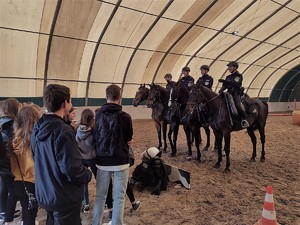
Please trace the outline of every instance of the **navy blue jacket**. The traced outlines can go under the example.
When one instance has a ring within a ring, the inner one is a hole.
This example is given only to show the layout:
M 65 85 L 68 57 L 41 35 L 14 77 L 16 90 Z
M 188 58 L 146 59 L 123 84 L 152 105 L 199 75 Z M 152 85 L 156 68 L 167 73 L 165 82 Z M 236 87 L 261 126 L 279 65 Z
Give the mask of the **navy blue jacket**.
M 58 211 L 72 208 L 81 204 L 83 197 L 83 184 L 89 182 L 92 176 L 91 171 L 82 165 L 80 152 L 75 139 L 75 133 L 71 126 L 65 123 L 62 118 L 54 114 L 45 114 L 35 123 L 30 141 L 35 165 L 35 183 L 36 195 L 39 205 L 49 211 Z
M 202 75 L 204 76 L 199 77 L 198 82 L 197 80 L 197 84 L 199 84 L 208 88 L 211 89 L 213 84 L 213 79 L 210 75 L 206 74 Z
M 127 164 L 129 163 L 129 147 L 127 143 L 127 142 L 132 140 L 133 132 L 132 121 L 130 115 L 125 112 L 122 111 L 122 106 L 117 104 L 111 103 L 106 103 L 98 110 L 96 114 L 95 127 L 96 149 L 96 161 L 97 165 L 104 166 L 115 166 Z M 102 151 L 99 147 L 97 143 L 97 138 L 99 134 L 99 129 L 102 125 L 98 120 L 97 118 L 99 117 L 101 113 L 106 113 L 104 112 L 115 113 L 119 113 L 122 132 L 123 134 L 123 139 L 122 150 L 121 148 L 117 155 L 113 153 L 109 154 L 113 156 L 107 156 L 103 157 Z
M 241 91 L 243 78 L 242 74 L 240 74 L 237 70 L 236 72 L 231 74 L 227 76 L 219 92 L 220 93 L 226 89 L 227 89 L 229 93 L 233 94 L 235 92 L 240 93 Z
M 179 82 L 183 84 L 188 90 L 190 90 L 194 83 L 194 78 L 192 76 L 188 75 L 188 76 L 180 78 Z

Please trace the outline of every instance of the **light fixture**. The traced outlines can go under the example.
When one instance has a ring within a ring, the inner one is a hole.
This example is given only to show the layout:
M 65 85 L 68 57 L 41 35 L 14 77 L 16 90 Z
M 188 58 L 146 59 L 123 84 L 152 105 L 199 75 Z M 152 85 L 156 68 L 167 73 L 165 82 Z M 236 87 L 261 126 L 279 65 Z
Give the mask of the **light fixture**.
M 234 31 L 233 30 L 232 35 L 237 35 L 238 33 L 238 31 Z

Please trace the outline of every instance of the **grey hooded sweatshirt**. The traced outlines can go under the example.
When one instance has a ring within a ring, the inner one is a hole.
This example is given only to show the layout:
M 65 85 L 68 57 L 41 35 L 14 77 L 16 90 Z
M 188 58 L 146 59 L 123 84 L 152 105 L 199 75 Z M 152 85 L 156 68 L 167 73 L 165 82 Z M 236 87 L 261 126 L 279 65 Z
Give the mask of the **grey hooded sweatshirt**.
M 76 132 L 76 140 L 81 152 L 82 159 L 89 160 L 89 159 L 93 159 L 96 157 L 96 153 L 94 145 L 93 130 L 92 128 L 86 125 L 79 125 L 79 126 Z

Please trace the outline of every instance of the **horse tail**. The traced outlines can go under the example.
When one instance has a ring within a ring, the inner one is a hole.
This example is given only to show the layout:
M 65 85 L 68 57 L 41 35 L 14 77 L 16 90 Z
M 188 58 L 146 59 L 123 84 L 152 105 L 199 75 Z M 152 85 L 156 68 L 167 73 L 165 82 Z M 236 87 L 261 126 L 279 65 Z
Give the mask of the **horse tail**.
M 266 118 L 267 118 L 269 110 L 268 103 L 264 101 L 261 102 L 266 106 L 267 112 Z

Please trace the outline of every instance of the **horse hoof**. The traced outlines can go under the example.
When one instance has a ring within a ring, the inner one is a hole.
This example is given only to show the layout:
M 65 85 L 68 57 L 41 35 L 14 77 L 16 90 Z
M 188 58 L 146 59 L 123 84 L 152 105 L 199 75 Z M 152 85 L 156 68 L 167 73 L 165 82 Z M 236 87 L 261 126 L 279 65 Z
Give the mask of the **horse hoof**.
M 225 173 L 229 173 L 230 171 L 230 169 L 226 167 L 224 171 Z
M 255 158 L 251 157 L 249 161 L 250 162 L 255 162 L 256 161 Z
M 176 153 L 171 153 L 170 156 L 172 158 L 176 156 Z
M 215 163 L 214 168 L 220 168 L 220 164 L 216 164 Z
M 260 162 L 265 162 L 265 160 L 266 159 L 262 158 L 261 157 Z

